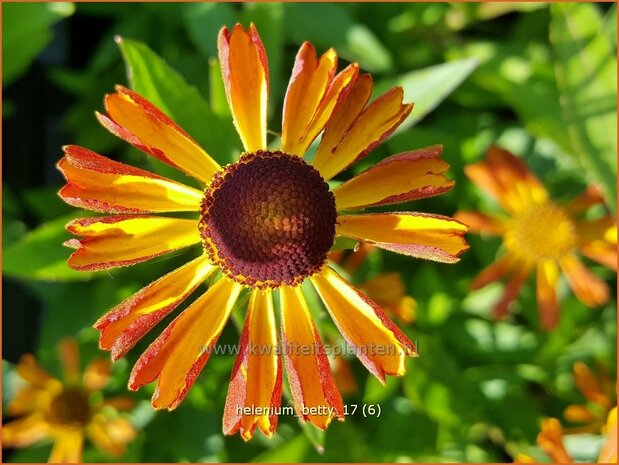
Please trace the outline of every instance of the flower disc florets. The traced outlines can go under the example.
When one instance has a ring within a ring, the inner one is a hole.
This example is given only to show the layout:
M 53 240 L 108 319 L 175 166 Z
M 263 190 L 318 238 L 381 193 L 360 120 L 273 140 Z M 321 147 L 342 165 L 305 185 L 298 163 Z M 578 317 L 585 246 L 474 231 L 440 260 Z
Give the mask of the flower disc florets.
M 516 216 L 509 222 L 505 237 L 506 246 L 521 257 L 534 262 L 552 259 L 558 260 L 567 255 L 577 244 L 577 238 L 575 225 L 565 210 L 551 202 L 548 202 L 531 206 L 523 212 Z
M 315 169 L 303 161 L 300 157 L 279 152 L 259 151 L 243 155 L 240 160 L 216 174 L 206 190 L 202 203 L 199 227 L 205 250 L 214 264 L 218 265 L 227 276 L 245 285 L 263 288 L 275 288 L 281 285 L 296 285 L 319 270 L 326 260 L 326 255 L 334 241 L 337 216 L 334 197 L 327 184 Z
M 65 390 L 52 399 L 47 419 L 50 424 L 66 428 L 82 428 L 89 423 L 91 415 L 91 411 L 87 394 L 81 388 L 66 388 Z

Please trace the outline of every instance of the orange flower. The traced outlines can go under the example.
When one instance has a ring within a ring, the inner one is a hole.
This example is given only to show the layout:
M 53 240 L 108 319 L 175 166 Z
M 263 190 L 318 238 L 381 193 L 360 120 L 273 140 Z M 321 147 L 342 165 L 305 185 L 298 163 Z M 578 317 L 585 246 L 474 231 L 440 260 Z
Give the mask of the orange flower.
M 577 251 L 611 269 L 617 270 L 616 249 L 617 231 L 614 219 L 608 214 L 596 220 L 585 219 L 581 216 L 590 206 L 603 202 L 592 188 L 565 206 L 561 206 L 550 199 L 548 193 L 541 183 L 526 167 L 522 161 L 503 149 L 492 147 L 487 154 L 486 161 L 467 166 L 465 170 L 467 176 L 495 199 L 509 216 L 492 217 L 479 212 L 463 211 L 457 213 L 456 218 L 470 226 L 472 231 L 502 236 L 506 252 L 494 263 L 481 272 L 471 284 L 474 289 L 482 288 L 489 283 L 508 276 L 504 293 L 493 309 L 494 316 L 501 317 L 507 313 L 509 304 L 516 298 L 521 287 L 533 271 L 537 272 L 537 299 L 540 311 L 540 324 L 545 329 L 552 329 L 558 321 L 558 304 L 556 296 L 556 286 L 562 269 L 575 295 L 585 304 L 594 307 L 608 302 L 609 290 L 606 283 L 589 271 L 578 258 Z
M 615 402 L 614 397 L 615 384 L 606 373 L 604 369 L 600 364 L 598 367 L 598 375 L 596 376 L 588 366 L 581 362 L 576 362 L 573 366 L 573 376 L 576 386 L 588 402 L 587 404 L 574 404 L 567 407 L 564 412 L 564 415 L 567 420 L 574 423 L 583 423 L 586 425 L 570 430 L 570 432 L 599 432 L 605 423 L 608 414 Z
M 2 425 L 2 448 L 21 448 L 48 438 L 53 439 L 54 445 L 48 462 L 56 463 L 67 462 L 76 463 L 81 462 L 84 436 L 88 436 L 96 447 L 112 455 L 121 455 L 125 449 L 125 445 L 134 439 L 136 433 L 132 425 L 125 419 L 118 416 L 114 409 L 127 410 L 134 404 L 131 399 L 124 397 L 103 399 L 100 391 L 108 384 L 110 364 L 108 360 L 95 359 L 88 365 L 80 379 L 78 347 L 73 339 L 64 339 L 60 345 L 60 355 L 64 370 L 64 382 L 52 377 L 39 366 L 33 356 L 28 354 L 23 356 L 16 368 L 17 373 L 26 383 L 9 403 L 6 411 L 8 415 L 21 417 Z
M 540 433 L 537 435 L 537 444 L 549 457 L 553 463 L 574 463 L 574 460 L 566 449 L 563 441 L 564 431 L 559 421 L 554 418 L 543 419 Z M 598 463 L 617 463 L 617 407 L 614 407 L 609 413 L 607 418 L 606 425 L 603 432 L 606 438 L 599 453 Z M 525 454 L 519 454 L 514 458 L 514 463 L 536 463 L 535 459 L 529 455 Z
M 537 444 L 547 453 L 554 463 L 573 463 L 573 460 L 565 448 L 563 441 L 563 430 L 559 421 L 554 418 L 549 418 L 542 421 L 541 431 L 537 437 Z
M 308 41 L 298 51 L 284 103 L 281 145 L 279 151 L 267 148 L 267 101 L 269 77 L 266 53 L 254 25 L 246 29 L 237 24 L 232 31 L 221 29 L 218 46 L 224 85 L 234 122 L 245 149 L 237 162 L 221 168 L 193 139 L 153 105 L 134 92 L 120 86 L 104 100 L 108 115 L 97 115 L 105 128 L 138 148 L 203 182 L 204 192 L 111 160 L 80 147 L 68 146 L 59 165 L 68 182 L 59 195 L 70 204 L 115 215 L 74 220 L 67 228 L 81 238 L 67 242 L 76 249 L 68 263 L 77 270 L 100 270 L 142 262 L 165 253 L 201 243 L 203 255 L 145 287 L 99 320 L 95 325 L 101 332 L 100 347 L 112 351 L 113 360 L 123 356 L 134 344 L 210 277 L 220 278 L 173 321 L 136 362 L 128 386 L 134 390 L 158 380 L 152 404 L 156 409 L 173 409 L 180 404 L 207 361 L 240 293 L 248 289 L 251 294 L 238 355 L 232 374 L 223 421 L 224 433 L 239 432 L 248 441 L 257 426 L 269 437 L 275 432 L 281 396 L 282 370 L 272 295 L 280 292 L 283 356 L 297 413 L 318 428 L 325 428 L 333 418 L 343 418 L 343 402 L 336 388 L 320 338 L 300 286 L 307 279 L 314 286 L 336 324 L 350 345 L 357 348 L 361 362 L 382 382 L 386 375 L 403 375 L 406 357 L 416 354 L 414 345 L 385 315 L 381 308 L 330 268 L 325 257 L 338 235 L 375 243 L 379 248 L 452 264 L 467 247 L 463 235 L 467 227 L 449 217 L 417 213 L 345 214 L 341 212 L 436 195 L 454 187 L 443 175 L 448 166 L 438 158 L 442 148 L 432 147 L 389 157 L 330 192 L 327 182 L 381 143 L 409 114 L 413 106 L 402 102 L 403 90 L 395 87 L 369 104 L 373 81 L 353 63 L 337 74 L 337 54 L 330 49 L 320 57 Z M 302 159 L 309 146 L 322 133 L 312 165 Z M 180 219 L 151 213 L 195 211 L 195 219 Z

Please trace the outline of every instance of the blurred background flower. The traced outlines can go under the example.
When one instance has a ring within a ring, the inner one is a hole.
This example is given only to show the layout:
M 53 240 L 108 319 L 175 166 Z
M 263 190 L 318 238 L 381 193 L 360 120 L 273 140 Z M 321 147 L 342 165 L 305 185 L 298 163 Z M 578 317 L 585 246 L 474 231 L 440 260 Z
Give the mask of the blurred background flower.
M 130 410 L 133 406 L 133 400 L 127 396 L 104 397 L 102 390 L 107 386 L 110 376 L 110 362 L 106 359 L 93 359 L 81 373 L 78 347 L 75 339 L 63 339 L 58 348 L 63 371 L 63 381 L 53 377 L 40 367 L 31 353 L 23 355 L 15 369 L 21 380 L 12 399 L 7 404 L 6 415 L 17 418 L 2 425 L 2 448 L 24 448 L 41 441 L 52 440 L 53 446 L 48 461 L 52 463 L 81 463 L 85 437 L 89 439 L 97 448 L 114 456 L 119 456 L 124 453 L 126 444 L 136 437 L 136 430 L 126 418 L 119 416 L 118 410 Z
M 377 94 L 396 84 L 404 86 L 404 100 L 416 102 L 409 120 L 360 164 L 331 181 L 335 186 L 391 154 L 443 143 L 442 159 L 451 166 L 445 175 L 457 182 L 452 192 L 397 207 L 451 215 L 458 210 L 498 212 L 496 204 L 465 178 L 463 167 L 480 161 L 493 143 L 519 155 L 559 204 L 579 196 L 590 185 L 596 185 L 614 218 L 616 210 L 616 8 L 615 4 L 476 3 L 275 3 L 209 4 L 3 3 L 3 379 L 13 379 L 20 356 L 29 352 L 53 372 L 57 344 L 64 336 L 76 336 L 85 360 L 95 355 L 97 334 L 90 326 L 109 308 L 187 260 L 182 254 L 121 270 L 79 274 L 65 265 L 69 252 L 60 244 L 70 236 L 63 227 L 76 213 L 56 197 L 63 180 L 54 167 L 65 143 L 81 144 L 114 159 L 174 178 L 174 173 L 101 130 L 92 112 L 103 108 L 102 97 L 120 83 L 141 93 L 172 117 L 203 146 L 218 154 L 220 165 L 234 161 L 241 147 L 230 118 L 217 64 L 216 36 L 220 26 L 256 22 L 269 55 L 271 78 L 269 128 L 276 128 L 286 84 L 299 44 L 309 39 L 321 54 L 333 45 L 341 59 L 341 68 L 353 60 L 373 76 Z M 202 376 L 178 410 L 153 416 L 148 402 L 152 387 L 138 393 L 133 422 L 142 431 L 117 460 L 128 462 L 223 461 L 507 461 L 534 446 L 543 418 L 563 418 L 564 409 L 584 402 L 571 374 L 574 362 L 606 366 L 608 379 L 616 381 L 616 288 L 614 272 L 591 262 L 592 271 L 609 285 L 609 301 L 592 312 L 571 293 L 563 277 L 557 283 L 561 317 L 553 331 L 540 332 L 534 286 L 525 286 L 505 319 L 494 321 L 489 311 L 504 290 L 500 282 L 472 292 L 468 288 L 475 275 L 495 261 L 502 243 L 497 238 L 468 235 L 472 247 L 457 265 L 437 265 L 377 251 L 370 253 L 351 277 L 355 283 L 366 283 L 386 273 L 399 273 L 404 295 L 415 299 L 414 321 L 401 327 L 420 352 L 403 378 L 388 380 L 385 387 L 368 375 L 354 358 L 345 359 L 356 388 L 344 396 L 345 405 L 381 405 L 381 416 L 364 416 L 360 409 L 322 433 L 299 427 L 297 418 L 283 415 L 273 441 L 257 435 L 250 445 L 221 435 L 221 413 L 234 355 L 211 358 L 208 376 Z M 595 461 L 602 448 L 604 433 L 590 432 L 565 435 L 565 448 L 574 460 Z M 152 339 L 146 338 L 112 373 L 109 392 L 124 392 L 129 368 Z M 344 344 L 315 295 L 308 291 L 308 302 L 326 341 Z M 46 461 L 50 452 L 48 446 L 9 451 L 4 461 Z M 219 340 L 223 344 L 236 344 L 244 315 L 238 306 Z M 84 450 L 84 461 L 111 460 L 93 448 Z M 3 408 L 13 396 L 4 382 Z M 600 206 L 591 206 L 589 215 L 600 215 Z M 340 250 L 352 249 L 355 243 L 340 243 Z M 402 430 L 416 432 L 402 440 Z
M 605 282 L 590 271 L 575 253 L 579 252 L 616 272 L 617 268 L 617 228 L 611 215 L 601 206 L 602 200 L 591 187 L 582 195 L 563 206 L 553 202 L 544 186 L 519 158 L 499 147 L 493 146 L 489 150 L 484 162 L 466 166 L 464 171 L 471 180 L 497 201 L 505 213 L 496 217 L 473 211 L 460 211 L 455 215 L 458 219 L 471 227 L 471 232 L 501 236 L 505 251 L 495 262 L 480 272 L 471 284 L 472 289 L 478 289 L 507 276 L 507 282 L 502 296 L 493 307 L 492 312 L 495 317 L 500 318 L 505 316 L 511 303 L 519 296 L 520 290 L 531 274 L 536 276 L 536 293 L 540 324 L 543 329 L 554 329 L 559 319 L 559 302 L 557 298 L 557 288 L 560 272 L 564 273 L 571 288 L 580 301 L 591 307 L 598 307 L 609 300 L 609 289 Z M 602 212 L 593 218 L 586 219 L 589 208 L 597 205 Z

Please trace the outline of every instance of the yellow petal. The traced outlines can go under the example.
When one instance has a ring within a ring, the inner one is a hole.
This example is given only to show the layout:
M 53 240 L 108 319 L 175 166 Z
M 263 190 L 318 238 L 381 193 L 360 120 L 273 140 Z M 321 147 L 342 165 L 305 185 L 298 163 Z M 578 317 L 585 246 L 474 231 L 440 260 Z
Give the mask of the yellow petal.
M 582 253 L 591 259 L 617 272 L 617 226 L 615 221 L 609 214 L 596 220 L 578 221 L 576 223 L 577 234 L 579 241 Z
M 365 106 L 371 95 L 373 86 L 371 75 L 367 75 L 353 76 L 350 83 L 343 91 L 334 108 L 331 116 L 327 123 L 313 163 L 314 167 L 321 171 L 320 167 L 326 165 L 333 156 L 333 152 L 339 143 L 351 127 Z
M 326 92 L 324 97 L 307 127 L 301 139 L 299 152 L 305 153 L 307 149 L 318 135 L 323 129 L 332 116 L 337 105 L 353 83 L 357 78 L 359 69 L 357 63 L 351 64 L 335 76 Z
M 293 69 L 284 102 L 282 137 L 282 152 L 302 156 L 309 145 L 317 134 L 309 135 L 305 139 L 306 131 L 324 98 L 334 76 L 337 66 L 337 55 L 334 50 L 330 48 L 318 61 L 315 49 L 311 43 L 305 42 L 301 47 L 296 57 Z
M 354 116 L 354 121 L 351 126 L 345 129 L 341 139 L 333 141 L 332 137 L 323 139 L 317 151 L 313 165 L 327 181 L 374 149 L 400 125 L 409 114 L 412 109 L 412 104 L 402 104 L 403 92 L 401 88 L 396 87 L 380 96 L 359 114 Z M 342 121 L 349 121 L 350 115 L 336 117 L 334 113 L 334 124 L 339 128 L 343 126 Z M 325 131 L 326 136 L 332 123 L 330 120 Z M 363 101 L 364 96 L 358 98 Z
M 2 444 L 3 448 L 16 448 L 25 447 L 37 442 L 49 436 L 50 429 L 48 424 L 40 413 L 35 413 L 26 417 L 11 421 L 2 425 Z
M 374 374 L 383 383 L 386 374 L 399 376 L 405 373 L 405 357 L 416 355 L 415 346 L 389 319 L 378 305 L 364 295 L 330 268 L 326 267 L 323 271 L 310 278 L 335 323 L 349 345 L 355 349 L 358 357 L 368 370 Z
M 581 250 L 582 254 L 595 261 L 612 270 L 617 271 L 618 266 L 617 259 L 617 247 L 610 244 L 602 242 L 597 242 L 581 246 Z
M 614 407 L 609 413 L 605 430 L 606 441 L 603 445 L 598 458 L 598 463 L 617 463 L 617 438 L 618 434 L 617 427 L 617 407 Z
M 225 324 L 242 288 L 239 284 L 222 276 L 219 281 L 178 316 L 149 347 L 138 360 L 131 373 L 129 384 L 130 389 L 134 390 L 157 379 L 158 383 L 151 403 L 155 409 L 174 409 L 180 404 L 195 381 L 208 359 L 211 351 Z
M 223 430 L 225 434 L 231 434 L 239 430 L 244 440 L 250 440 L 257 425 L 267 437 L 272 437 L 277 425 L 277 416 L 273 411 L 281 404 L 282 380 L 281 364 L 277 351 L 277 337 L 271 292 L 270 290 L 263 291 L 255 289 L 252 293 L 243 331 L 241 337 L 240 350 L 233 369 L 225 406 Z
M 150 330 L 179 305 L 217 268 L 210 264 L 205 254 L 171 272 L 145 287 L 115 307 L 95 323 L 94 327 L 101 331 L 99 343 L 102 349 L 111 350 L 113 360 L 120 358 L 138 342 L 144 334 Z
M 335 196 L 337 209 L 342 210 L 398 203 L 438 195 L 451 189 L 455 183 L 442 176 L 449 166 L 438 157 L 442 150 L 442 146 L 433 146 L 428 148 L 395 155 L 385 159 L 337 187 L 333 192 Z
M 260 38 L 253 24 L 246 31 L 240 24 L 236 24 L 230 36 L 227 28 L 223 27 L 219 33 L 218 44 L 219 56 L 224 84 L 229 105 L 231 109 L 236 127 L 246 151 L 250 152 L 266 149 L 266 125 L 269 76 L 266 54 Z
M 547 330 L 553 329 L 556 325 L 558 321 L 558 313 L 559 309 L 556 294 L 556 288 L 559 276 L 559 269 L 556 262 L 551 260 L 541 262 L 537 264 L 537 299 L 540 315 L 540 323 L 542 327 Z
M 136 436 L 136 431 L 129 421 L 121 417 L 107 418 L 102 415 L 97 415 L 93 421 L 89 425 L 87 429 L 88 436 L 97 448 L 114 456 L 122 455 L 125 451 L 127 443 L 131 442 Z
M 280 288 L 283 350 L 286 369 L 297 414 L 304 420 L 308 421 L 318 428 L 325 429 L 330 423 L 333 418 L 343 418 L 343 405 L 341 397 L 338 391 L 319 335 L 310 315 L 307 304 L 299 287 L 292 287 L 284 286 Z
M 110 379 L 111 367 L 110 359 L 93 359 L 87 366 L 84 371 L 83 378 L 83 384 L 85 388 L 91 392 L 99 391 L 106 387 Z
M 82 430 L 65 429 L 55 432 L 55 441 L 48 463 L 80 463 L 82 459 L 83 435 Z
M 525 454 L 519 453 L 514 459 L 513 463 L 518 464 L 522 464 L 537 463 L 537 460 L 530 456 Z
M 120 215 L 105 217 L 95 217 L 74 220 L 67 225 L 67 229 L 74 234 L 83 237 L 79 239 L 71 239 L 64 244 L 77 249 L 70 257 L 68 263 L 74 269 L 85 271 L 92 271 L 135 264 L 175 250 L 201 242 L 196 220 L 169 218 L 165 217 Z
M 591 307 L 596 307 L 608 302 L 610 291 L 606 283 L 595 275 L 583 265 L 581 261 L 574 255 L 568 255 L 560 261 L 560 265 L 563 270 L 574 293 L 581 302 Z
M 15 395 L 6 406 L 6 414 L 12 416 L 21 416 L 38 411 L 45 408 L 49 403 L 54 394 L 55 390 L 53 390 L 42 388 L 35 388 L 28 386 L 24 386 L 17 391 Z M 58 391 L 62 388 L 59 386 Z
M 75 206 L 101 212 L 128 213 L 187 211 L 199 211 L 203 192 L 146 171 L 116 162 L 79 146 L 64 146 L 65 156 L 56 164 L 67 180 L 67 184 L 58 193 L 65 202 Z
M 410 256 L 448 263 L 453 263 L 459 261 L 458 256 L 469 248 L 463 236 L 467 229 L 465 225 L 451 218 L 443 216 L 409 212 L 386 213 L 355 215 L 340 215 L 338 219 L 337 234 L 345 236 L 362 241 L 368 241 L 381 248 Z
M 27 381 L 34 387 L 38 387 L 45 388 L 50 382 L 54 380 L 47 372 L 42 369 L 32 354 L 23 354 L 16 368 L 17 372 L 21 378 Z
M 80 372 L 79 351 L 77 343 L 73 338 L 67 338 L 61 340 L 59 345 L 60 359 L 64 373 L 65 381 L 70 384 L 78 384 Z
M 221 168 L 190 136 L 152 104 L 138 94 L 121 86 L 116 86 L 116 93 L 107 95 L 104 103 L 109 116 L 97 114 L 100 123 L 115 135 L 130 143 L 139 149 L 181 170 L 199 180 L 206 182 Z

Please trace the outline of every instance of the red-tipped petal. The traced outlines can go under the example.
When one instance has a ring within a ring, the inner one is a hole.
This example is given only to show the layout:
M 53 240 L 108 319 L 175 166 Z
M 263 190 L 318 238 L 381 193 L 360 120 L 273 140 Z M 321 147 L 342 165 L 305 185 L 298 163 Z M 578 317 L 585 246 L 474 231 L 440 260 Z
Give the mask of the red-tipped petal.
M 211 351 L 218 338 L 241 291 L 240 285 L 226 278 L 222 278 L 176 318 L 139 358 L 130 375 L 129 388 L 135 390 L 158 379 L 156 390 L 152 399 L 152 404 L 155 409 L 174 409 L 180 404 L 197 378 L 208 359 Z
M 87 149 L 76 146 L 64 146 L 65 156 L 56 165 L 66 178 L 67 184 L 58 192 L 61 198 L 71 205 L 99 212 L 118 213 L 134 213 L 188 211 L 199 211 L 202 195 L 200 191 L 140 169 L 111 160 Z
M 278 354 L 277 337 L 272 299 L 270 290 L 263 291 L 253 290 L 241 338 L 239 354 L 236 359 L 232 374 L 228 392 L 223 420 L 223 430 L 225 434 L 232 434 L 239 431 L 244 440 L 250 440 L 257 425 L 263 433 L 269 437 L 276 431 L 278 417 L 274 410 L 281 404 L 282 384 L 282 371 L 281 360 Z
M 121 303 L 96 322 L 94 326 L 100 331 L 100 347 L 105 350 L 111 350 L 113 359 L 117 360 L 133 347 L 141 338 L 145 334 L 186 299 L 216 268 L 210 265 L 206 256 L 200 257 L 171 272 L 145 287 Z
M 449 166 L 439 158 L 442 149 L 441 145 L 395 155 L 381 161 L 333 190 L 338 210 L 342 210 L 399 203 L 438 195 L 451 189 L 454 185 L 454 181 L 448 180 L 443 174 Z
M 93 271 L 135 264 L 200 242 L 201 240 L 195 220 L 148 216 L 117 215 L 119 216 L 96 217 L 77 219 L 66 225 L 67 230 L 82 238 L 68 240 L 64 245 L 77 249 L 68 260 L 69 266 L 80 271 Z
M 355 348 L 358 357 L 368 370 L 378 378 L 381 382 L 385 382 L 385 375 L 393 375 L 400 376 L 405 373 L 405 357 L 416 355 L 415 346 L 397 327 L 386 315 L 379 306 L 327 266 L 323 271 L 313 276 L 311 280 L 337 326 L 349 345 Z
M 443 216 L 411 212 L 386 213 L 351 215 L 342 215 L 338 216 L 337 234 L 363 241 L 367 241 L 378 247 L 395 252 L 416 257 L 447 263 L 453 263 L 459 261 L 459 256 L 469 248 L 463 237 L 467 229 L 465 225 L 451 218 Z

